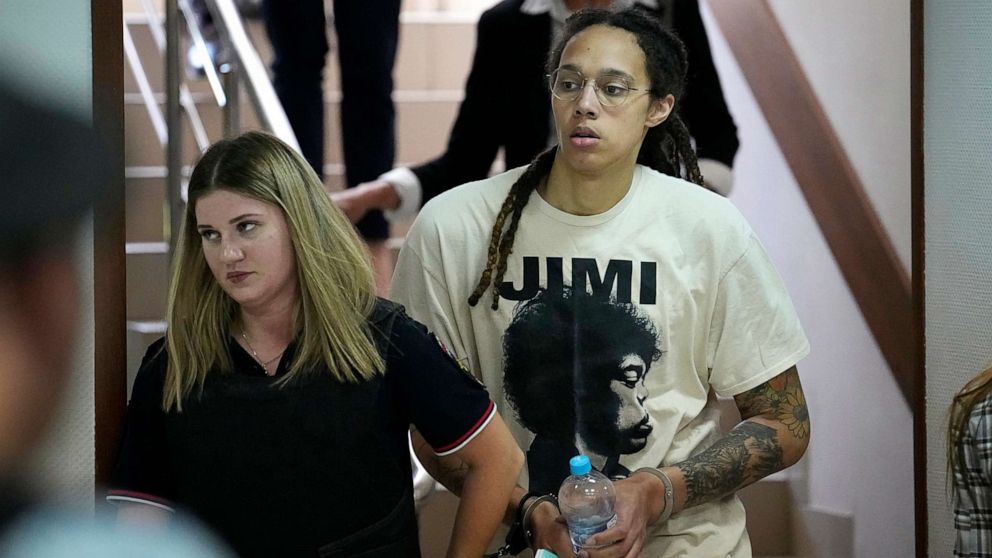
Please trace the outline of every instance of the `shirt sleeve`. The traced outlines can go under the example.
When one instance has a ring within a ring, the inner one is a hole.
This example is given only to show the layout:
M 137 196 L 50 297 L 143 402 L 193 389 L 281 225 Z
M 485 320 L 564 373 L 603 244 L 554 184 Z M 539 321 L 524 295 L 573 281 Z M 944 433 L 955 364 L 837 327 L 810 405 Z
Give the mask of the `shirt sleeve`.
M 497 411 L 485 388 L 447 349 L 438 337 L 429 332 L 426 327 L 402 313 L 396 318 L 390 338 L 391 343 L 388 359 L 387 378 L 409 414 L 409 418 L 438 455 L 446 455 L 456 452 L 467 444 L 486 427 Z
M 107 497 L 111 503 L 132 502 L 147 504 L 174 512 L 165 431 L 165 414 L 161 407 L 165 371 L 167 364 L 167 358 L 163 348 L 165 341 L 161 339 L 148 348 L 136 377 L 127 411 L 117 462 L 113 472 Z
M 749 232 L 743 253 L 732 264 L 719 281 L 709 334 L 707 355 L 710 372 L 710 383 L 720 396 L 734 396 L 753 388 L 787 370 L 808 354 L 809 344 L 800 324 L 798 316 L 782 281 L 761 244 L 753 233 Z

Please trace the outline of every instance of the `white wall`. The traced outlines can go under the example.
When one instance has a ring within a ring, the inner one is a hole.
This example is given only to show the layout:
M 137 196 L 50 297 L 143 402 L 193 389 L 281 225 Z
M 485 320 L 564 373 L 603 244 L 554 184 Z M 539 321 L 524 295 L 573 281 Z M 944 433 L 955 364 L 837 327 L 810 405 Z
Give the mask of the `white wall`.
M 86 118 L 92 118 L 92 70 L 90 8 L 90 0 L 0 0 L 0 79 L 11 81 L 40 101 L 66 106 Z M 55 422 L 49 439 L 37 456 L 35 469 L 41 488 L 60 500 L 92 509 L 94 496 L 93 483 L 95 466 L 94 441 L 94 419 L 93 256 L 92 221 L 86 220 L 77 247 L 77 256 L 83 301 L 80 319 L 80 334 L 75 353 L 73 382 L 67 391 L 65 405 Z
M 741 148 L 735 164 L 735 189 L 731 198 L 752 223 L 784 278 L 812 344 L 812 355 L 799 365 L 811 412 L 812 440 L 806 458 L 790 473 L 801 510 L 853 517 L 853 552 L 855 556 L 912 556 L 914 552 L 914 526 L 912 416 L 761 113 L 706 4 L 704 15 L 724 89 L 739 129 Z M 909 34 L 909 3 L 894 0 L 792 1 L 774 0 L 770 3 L 908 270 L 910 261 Z M 836 550 L 822 548 L 804 549 L 811 555 L 836 557 Z
M 930 556 L 950 556 L 954 540 L 951 506 L 947 496 L 945 447 L 947 411 L 953 394 L 972 376 L 992 364 L 992 168 L 992 95 L 992 5 L 986 2 L 942 1 L 927 0 L 924 4 L 924 99 L 926 322 L 927 421 L 929 544 Z

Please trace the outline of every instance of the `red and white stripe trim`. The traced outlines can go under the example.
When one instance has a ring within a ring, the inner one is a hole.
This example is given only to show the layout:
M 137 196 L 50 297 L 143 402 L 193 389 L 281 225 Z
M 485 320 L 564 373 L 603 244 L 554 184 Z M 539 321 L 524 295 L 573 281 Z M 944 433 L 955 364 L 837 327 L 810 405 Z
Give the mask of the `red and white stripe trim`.
M 435 453 L 440 456 L 444 456 L 452 454 L 463 448 L 477 436 L 489 423 L 496 414 L 496 406 L 491 400 L 486 410 L 478 421 L 463 435 L 453 442 L 440 448 L 434 448 Z

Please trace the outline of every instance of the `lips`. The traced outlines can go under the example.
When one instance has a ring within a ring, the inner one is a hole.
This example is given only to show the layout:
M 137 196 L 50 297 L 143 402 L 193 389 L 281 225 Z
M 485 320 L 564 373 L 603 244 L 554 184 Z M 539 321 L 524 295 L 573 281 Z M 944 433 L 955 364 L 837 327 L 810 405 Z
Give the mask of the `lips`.
M 653 426 L 649 425 L 650 417 L 646 416 L 639 424 L 634 427 L 633 432 L 635 435 L 635 437 L 641 438 L 645 438 L 649 436 L 653 430 Z
M 585 126 L 577 126 L 573 131 L 570 136 L 572 138 L 583 138 L 600 139 L 599 135 L 594 131 L 592 129 Z
M 574 129 L 570 135 L 569 141 L 574 147 L 581 148 L 586 148 L 595 146 L 601 140 L 597 133 L 590 128 L 583 126 L 579 126 Z
M 230 272 L 226 274 L 227 280 L 232 283 L 239 283 L 249 276 L 252 272 L 239 271 L 235 272 Z

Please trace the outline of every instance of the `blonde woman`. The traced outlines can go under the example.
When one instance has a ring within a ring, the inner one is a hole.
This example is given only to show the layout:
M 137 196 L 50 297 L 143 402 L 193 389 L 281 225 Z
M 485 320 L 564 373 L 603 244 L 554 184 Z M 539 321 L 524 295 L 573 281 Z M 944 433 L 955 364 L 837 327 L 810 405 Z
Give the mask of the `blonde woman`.
M 243 556 L 419 556 L 407 438 L 411 423 L 439 455 L 457 454 L 469 467 L 448 556 L 479 557 L 496 529 L 523 460 L 487 394 L 424 327 L 406 316 L 402 308 L 374 297 L 373 275 L 357 234 L 328 198 L 315 174 L 300 156 L 274 138 L 261 133 L 250 133 L 211 146 L 194 169 L 171 281 L 167 336 L 150 347 L 136 378 L 110 500 L 118 503 L 121 521 L 163 524 L 176 505 L 198 514 Z
M 957 535 L 954 556 L 981 557 L 992 557 L 992 524 L 989 520 L 989 510 L 992 505 L 992 368 L 989 368 L 969 381 L 954 398 L 951 408 L 948 437 L 948 467 L 954 490 L 954 522 Z

